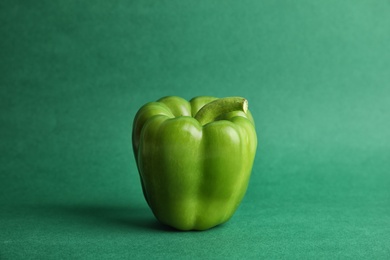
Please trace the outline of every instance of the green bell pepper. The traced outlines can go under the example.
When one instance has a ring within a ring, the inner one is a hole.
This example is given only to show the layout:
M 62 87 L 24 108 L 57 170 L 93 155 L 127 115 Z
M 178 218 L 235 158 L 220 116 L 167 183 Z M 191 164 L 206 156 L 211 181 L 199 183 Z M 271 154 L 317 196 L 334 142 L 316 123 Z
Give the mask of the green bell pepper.
M 147 104 L 140 108 L 134 119 L 132 140 L 134 153 L 141 181 L 144 196 L 156 218 L 162 223 L 180 230 L 205 230 L 225 222 L 231 218 L 244 196 L 247 188 L 257 147 L 257 138 L 252 115 L 247 108 L 249 103 L 243 98 L 239 97 L 217 98 L 205 96 L 194 98 L 189 102 L 179 97 L 171 96 Z

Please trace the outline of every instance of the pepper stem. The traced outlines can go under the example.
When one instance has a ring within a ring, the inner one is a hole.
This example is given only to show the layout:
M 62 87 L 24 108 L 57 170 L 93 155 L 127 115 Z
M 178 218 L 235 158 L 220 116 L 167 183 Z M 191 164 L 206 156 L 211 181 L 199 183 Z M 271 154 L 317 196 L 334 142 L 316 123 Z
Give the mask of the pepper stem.
M 229 112 L 236 111 L 242 111 L 247 114 L 248 106 L 248 102 L 245 98 L 239 97 L 227 97 L 225 98 L 218 99 L 209 103 L 205 105 L 198 111 L 194 117 L 202 126 L 214 121 L 221 115 Z

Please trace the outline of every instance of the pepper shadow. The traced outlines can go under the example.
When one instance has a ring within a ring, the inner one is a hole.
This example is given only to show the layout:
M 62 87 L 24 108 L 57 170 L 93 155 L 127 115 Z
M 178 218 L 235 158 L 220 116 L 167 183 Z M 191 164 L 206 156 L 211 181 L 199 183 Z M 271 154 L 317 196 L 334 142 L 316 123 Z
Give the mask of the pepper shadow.
M 33 214 L 47 223 L 53 222 L 76 227 L 86 227 L 96 229 L 106 229 L 115 230 L 123 232 L 136 231 L 144 230 L 145 231 L 176 231 L 164 225 L 156 220 L 149 208 L 145 207 L 137 207 L 129 205 L 116 205 L 94 204 L 65 204 L 61 205 L 57 204 L 45 204 L 43 205 L 30 205 L 28 210 L 29 215 Z

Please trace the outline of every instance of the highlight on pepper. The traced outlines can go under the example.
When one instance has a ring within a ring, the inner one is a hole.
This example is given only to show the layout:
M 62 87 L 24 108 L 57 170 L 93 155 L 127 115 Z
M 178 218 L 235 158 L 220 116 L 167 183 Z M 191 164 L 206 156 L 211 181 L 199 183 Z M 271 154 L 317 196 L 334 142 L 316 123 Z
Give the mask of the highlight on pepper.
M 205 230 L 226 222 L 231 218 L 241 202 L 246 192 L 251 173 L 257 146 L 257 139 L 253 117 L 248 109 L 248 101 L 241 97 L 234 97 L 218 98 L 207 96 L 196 97 L 188 101 L 178 96 L 169 96 L 146 104 L 140 108 L 135 117 L 133 124 L 132 143 L 135 158 L 145 199 L 157 219 L 164 224 L 180 230 Z

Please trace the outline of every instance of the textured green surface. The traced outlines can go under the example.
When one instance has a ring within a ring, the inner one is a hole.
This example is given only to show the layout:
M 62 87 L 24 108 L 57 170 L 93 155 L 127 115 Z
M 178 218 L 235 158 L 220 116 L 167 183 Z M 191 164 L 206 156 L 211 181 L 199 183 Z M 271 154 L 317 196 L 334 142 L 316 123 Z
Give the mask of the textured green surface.
M 121 1 L 3 1 L 0 5 L 0 253 L 0 259 L 42 259 L 182 257 L 236 258 L 249 257 L 280 258 L 346 258 L 389 259 L 390 252 L 390 2 L 384 0 L 302 1 Z M 141 105 L 167 95 L 177 95 L 188 99 L 198 95 L 247 97 L 257 126 L 259 147 L 248 192 L 236 214 L 227 224 L 205 232 L 175 232 L 164 228 L 155 221 L 144 200 L 131 148 L 131 130 L 133 117 Z

